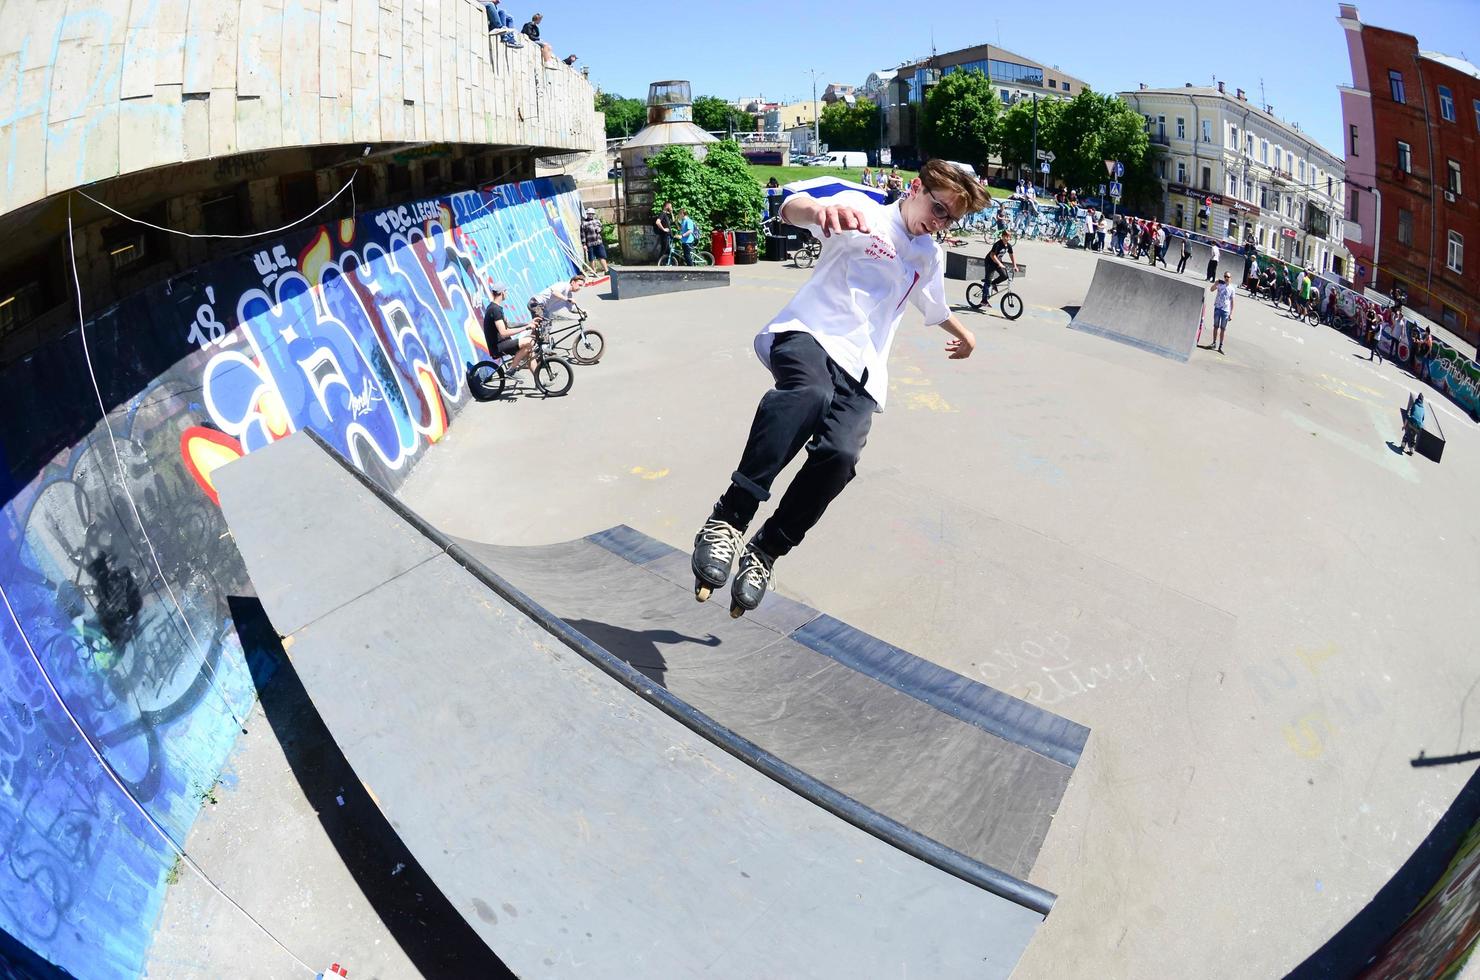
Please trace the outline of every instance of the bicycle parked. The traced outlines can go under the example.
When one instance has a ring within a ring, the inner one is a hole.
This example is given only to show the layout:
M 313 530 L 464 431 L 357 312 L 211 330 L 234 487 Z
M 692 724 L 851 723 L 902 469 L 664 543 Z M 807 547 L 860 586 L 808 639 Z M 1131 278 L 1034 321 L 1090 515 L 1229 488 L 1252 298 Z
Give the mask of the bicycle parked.
M 550 340 L 548 322 L 536 317 L 530 328 L 534 334 L 534 345 L 528 365 L 536 388 L 547 397 L 565 396 L 573 385 L 573 366 L 567 358 L 556 351 Z M 505 354 L 467 366 L 467 380 L 474 399 L 480 401 L 491 401 L 500 397 L 514 373 L 508 366 L 515 354 Z
M 657 265 L 665 267 L 691 265 L 692 267 L 711 266 L 715 263 L 711 252 L 695 248 L 691 251 L 692 263 L 685 263 L 682 245 L 675 240 L 670 240 L 670 245 L 667 253 L 659 257 Z

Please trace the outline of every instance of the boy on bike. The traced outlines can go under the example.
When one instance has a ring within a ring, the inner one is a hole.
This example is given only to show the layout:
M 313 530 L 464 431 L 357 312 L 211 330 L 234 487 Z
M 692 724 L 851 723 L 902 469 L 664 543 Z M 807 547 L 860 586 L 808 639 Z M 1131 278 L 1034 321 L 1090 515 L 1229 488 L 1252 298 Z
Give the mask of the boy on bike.
M 813 275 L 755 338 L 755 351 L 774 376 L 775 386 L 761 398 L 738 467 L 696 537 L 692 561 L 696 597 L 702 602 L 725 583 L 739 558 L 732 591 L 731 616 L 757 608 L 769 587 L 773 563 L 798 545 L 853 476 L 875 413 L 883 411 L 888 389 L 887 361 L 907 300 L 952 336 L 944 348 L 951 360 L 969 357 L 976 346 L 974 336 L 950 311 L 945 296 L 942 255 L 931 234 L 984 207 L 988 195 L 972 176 L 941 160 L 929 160 L 910 183 L 907 196 L 890 207 L 876 191 L 827 177 L 788 185 L 780 214 L 784 222 L 806 228 L 826 242 Z M 746 545 L 742 538 L 761 503 L 769 499 L 774 478 L 805 446 L 808 456 L 772 515 Z
M 492 357 L 515 355 L 507 369 L 510 375 L 530 359 L 534 335 L 526 328 L 513 328 L 507 321 L 502 305 L 507 297 L 507 287 L 500 283 L 489 283 L 491 298 L 485 310 L 483 324 L 486 345 Z
M 1020 271 L 1016 262 L 1011 241 L 1011 231 L 1004 228 L 1000 233 L 998 240 L 994 242 L 987 256 L 987 273 L 983 282 L 983 305 L 989 305 L 991 296 L 998 284 L 1009 280 L 1009 275 L 1002 257 L 1004 253 L 1012 263 L 1014 273 Z

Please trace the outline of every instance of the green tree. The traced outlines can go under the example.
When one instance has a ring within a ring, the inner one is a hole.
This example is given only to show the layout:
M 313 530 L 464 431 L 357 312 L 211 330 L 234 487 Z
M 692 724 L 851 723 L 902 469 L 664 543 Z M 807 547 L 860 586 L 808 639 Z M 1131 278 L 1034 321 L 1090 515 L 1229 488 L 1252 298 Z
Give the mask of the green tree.
M 1086 88 L 1064 105 L 1048 136 L 1047 146 L 1057 155 L 1052 167 L 1053 177 L 1071 188 L 1086 190 L 1107 182 L 1104 160 L 1117 160 L 1125 166 L 1123 181 L 1131 185 L 1127 190 L 1143 190 L 1150 177 L 1149 142 L 1143 118 L 1128 105 L 1113 95 L 1102 95 Z M 1044 146 L 1043 132 L 1040 125 L 1040 146 Z
M 700 128 L 712 133 L 751 132 L 755 127 L 753 117 L 720 98 L 712 96 L 698 96 L 693 103 L 693 120 Z
M 921 143 L 924 150 L 933 156 L 971 164 L 981 169 L 996 146 L 1001 105 L 986 75 L 979 68 L 946 74 L 927 96 L 921 122 Z
M 999 125 L 999 150 L 1003 164 L 1009 167 L 1031 167 L 1034 163 L 1034 105 L 1032 99 L 1023 99 L 1015 103 L 1003 113 Z M 1050 145 L 1049 133 L 1054 133 L 1066 102 L 1055 99 L 1039 99 L 1037 103 L 1038 149 L 1048 149 Z
M 629 136 L 641 130 L 646 123 L 646 105 L 641 99 L 625 98 L 613 93 L 597 92 L 595 98 L 595 107 L 597 111 L 604 112 L 607 139 L 613 139 Z
M 852 107 L 840 100 L 824 107 L 819 120 L 820 140 L 829 146 L 829 150 L 873 150 L 879 146 L 880 138 L 879 124 L 880 120 L 878 107 L 871 100 L 859 98 Z
M 675 209 L 686 208 L 702 234 L 714 229 L 751 229 L 757 227 L 764 207 L 764 195 L 751 173 L 737 143 L 731 139 L 708 145 L 704 161 L 696 160 L 691 147 L 683 145 L 670 146 L 649 158 L 648 166 L 653 182 L 655 211 L 665 202 L 671 201 Z

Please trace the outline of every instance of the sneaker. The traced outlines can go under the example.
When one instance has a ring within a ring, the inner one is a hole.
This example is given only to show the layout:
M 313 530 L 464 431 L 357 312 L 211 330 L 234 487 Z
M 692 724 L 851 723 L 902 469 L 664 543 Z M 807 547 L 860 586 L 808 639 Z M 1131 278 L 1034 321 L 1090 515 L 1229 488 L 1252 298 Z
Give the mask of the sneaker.
M 757 548 L 753 538 L 740 556 L 738 567 L 731 589 L 732 599 L 730 611 L 733 618 L 738 618 L 745 612 L 754 610 L 759 606 L 771 583 L 774 558 Z
M 718 518 L 711 517 L 704 524 L 696 536 L 691 562 L 691 568 L 695 577 L 695 594 L 698 601 L 706 601 L 714 589 L 721 588 L 728 582 L 735 561 L 743 546 L 743 535 L 739 529 Z

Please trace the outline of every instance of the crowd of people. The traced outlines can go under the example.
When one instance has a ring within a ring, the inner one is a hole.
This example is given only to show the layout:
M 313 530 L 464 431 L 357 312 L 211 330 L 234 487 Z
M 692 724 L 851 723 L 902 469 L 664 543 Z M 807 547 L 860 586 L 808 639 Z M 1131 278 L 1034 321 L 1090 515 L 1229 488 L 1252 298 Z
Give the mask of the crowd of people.
M 904 188 L 904 181 L 898 170 L 892 168 L 886 173 L 881 166 L 877 172 L 872 171 L 869 167 L 865 166 L 861 176 L 861 181 L 865 186 L 878 188 L 885 191 L 886 203 L 892 204 L 902 196 Z

